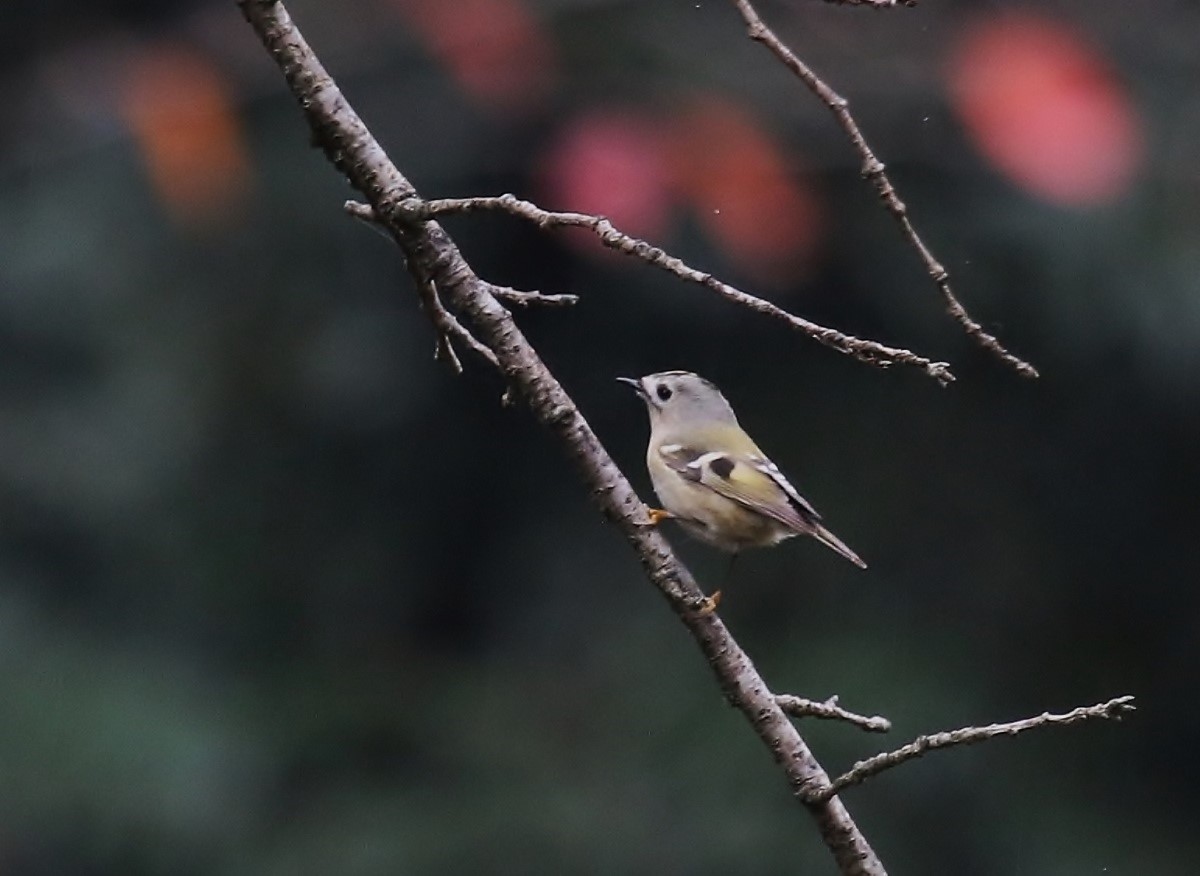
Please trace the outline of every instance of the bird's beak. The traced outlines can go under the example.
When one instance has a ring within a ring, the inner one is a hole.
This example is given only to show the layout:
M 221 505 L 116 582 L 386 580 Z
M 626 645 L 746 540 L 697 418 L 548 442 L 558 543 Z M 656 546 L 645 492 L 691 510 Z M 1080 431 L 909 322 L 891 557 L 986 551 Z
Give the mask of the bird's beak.
M 648 397 L 645 389 L 640 379 L 629 378 L 625 377 L 619 377 L 615 379 L 619 382 L 624 383 L 630 386 L 644 399 Z

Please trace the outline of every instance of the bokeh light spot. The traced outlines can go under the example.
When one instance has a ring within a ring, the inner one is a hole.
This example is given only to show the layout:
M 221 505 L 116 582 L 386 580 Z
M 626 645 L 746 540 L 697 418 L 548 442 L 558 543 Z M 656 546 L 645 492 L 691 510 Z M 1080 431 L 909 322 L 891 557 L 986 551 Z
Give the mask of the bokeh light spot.
M 821 211 L 818 196 L 794 170 L 795 158 L 786 159 L 782 149 L 746 110 L 724 99 L 712 97 L 695 101 L 677 119 L 671 144 L 671 165 L 680 199 L 691 204 L 707 233 L 740 268 L 759 282 L 786 283 L 812 254 L 820 239 Z
M 510 110 L 528 107 L 549 91 L 556 78 L 556 55 L 553 42 L 542 28 L 538 19 L 521 0 L 392 0 L 407 24 L 420 34 L 432 54 L 448 71 L 464 92 L 481 105 Z
M 666 230 L 673 196 L 660 127 L 646 116 L 629 110 L 602 109 L 591 111 L 576 118 L 564 128 L 541 161 L 539 172 L 544 202 L 560 209 L 581 211 L 605 216 L 624 232 L 643 238 L 660 238 Z M 580 234 L 567 237 L 594 251 L 594 236 Z
M 995 167 L 1027 191 L 1047 201 L 1064 206 L 1084 207 L 1110 202 L 1126 192 L 1138 168 L 1143 150 L 1140 122 L 1128 94 L 1097 49 L 1076 30 L 1030 11 L 992 16 L 969 28 L 960 38 L 949 60 L 948 75 L 952 102 L 974 144 Z
M 148 47 L 133 57 L 127 70 L 121 97 L 121 110 L 134 135 L 157 193 L 177 219 L 206 221 L 225 214 L 246 192 L 249 180 L 249 166 L 242 135 L 228 89 L 217 68 L 209 59 L 187 46 L 163 43 Z

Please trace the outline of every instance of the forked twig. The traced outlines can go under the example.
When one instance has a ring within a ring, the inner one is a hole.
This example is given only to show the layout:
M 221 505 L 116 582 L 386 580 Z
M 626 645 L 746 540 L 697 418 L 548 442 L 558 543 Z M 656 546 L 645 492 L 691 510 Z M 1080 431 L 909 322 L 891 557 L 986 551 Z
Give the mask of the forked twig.
M 782 710 L 791 716 L 800 718 L 811 717 L 828 720 L 839 720 L 853 725 L 870 732 L 886 732 L 891 729 L 891 722 L 882 716 L 866 716 L 851 712 L 838 705 L 838 697 L 834 696 L 825 701 L 816 701 L 788 694 L 776 695 L 776 701 Z
M 510 304 L 524 308 L 536 305 L 555 307 L 571 306 L 578 303 L 579 296 L 571 294 L 548 294 L 535 291 L 528 291 L 492 285 L 491 292 L 497 298 Z M 348 214 L 370 225 L 388 237 L 388 232 L 384 229 L 371 206 L 354 200 L 347 200 L 343 205 L 343 209 Z M 410 204 L 406 205 L 411 212 L 421 212 L 426 210 L 424 202 L 414 198 Z
M 1001 736 L 1013 736 L 1032 729 L 1048 726 L 1065 726 L 1088 720 L 1119 720 L 1137 710 L 1133 703 L 1134 697 L 1126 695 L 1099 704 L 1076 708 L 1064 714 L 1044 713 L 1027 719 L 978 727 L 967 727 L 956 730 L 919 736 L 912 742 L 895 750 L 879 754 L 856 763 L 854 767 L 832 781 L 829 786 L 812 793 L 812 800 L 827 800 L 846 788 L 856 785 L 884 771 L 921 756 L 930 751 L 957 745 L 968 745 Z
M 458 341 L 470 349 L 494 367 L 499 368 L 499 363 L 494 353 L 481 342 L 448 311 L 442 303 L 432 280 L 425 280 L 418 283 L 418 291 L 424 307 L 438 334 L 436 357 L 447 362 L 456 373 L 462 374 L 463 368 L 451 341 Z
M 731 0 L 745 22 L 751 39 L 764 45 L 828 107 L 862 159 L 862 175 L 872 182 L 882 202 L 897 222 L 906 238 L 917 252 L 941 295 L 948 311 L 970 337 L 1024 377 L 1034 378 L 1039 375 L 1035 367 L 1010 352 L 994 337 L 973 320 L 951 289 L 948 271 L 933 255 L 915 229 L 907 215 L 907 208 L 897 195 L 881 161 L 877 158 L 848 109 L 848 101 L 836 92 L 790 50 L 763 21 L 750 0 Z
M 793 328 L 829 347 L 863 362 L 880 367 L 899 364 L 917 367 L 944 385 L 955 380 L 948 363 L 935 361 L 906 350 L 855 337 L 799 317 L 768 301 L 740 290 L 688 265 L 660 248 L 620 231 L 605 217 L 575 212 L 552 212 L 509 194 L 499 196 L 452 199 L 433 199 L 412 207 L 417 213 L 432 216 L 488 210 L 499 210 L 524 219 L 543 227 L 580 227 L 592 231 L 605 246 L 641 259 L 682 279 L 705 286 L 730 301 L 785 322 Z

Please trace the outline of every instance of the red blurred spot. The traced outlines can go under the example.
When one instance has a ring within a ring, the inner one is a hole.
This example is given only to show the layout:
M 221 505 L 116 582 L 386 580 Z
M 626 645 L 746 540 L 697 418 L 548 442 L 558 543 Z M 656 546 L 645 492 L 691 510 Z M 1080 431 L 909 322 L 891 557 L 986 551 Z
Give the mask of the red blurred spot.
M 1097 50 L 1074 30 L 1032 12 L 1005 13 L 980 22 L 963 35 L 949 61 L 949 83 L 954 106 L 980 151 L 1009 178 L 1039 197 L 1064 206 L 1085 206 L 1109 202 L 1127 191 L 1140 160 L 1143 147 L 1139 123 L 1129 97 Z
M 443 64 L 465 92 L 482 104 L 511 110 L 525 106 L 546 92 L 554 79 L 556 66 L 553 44 L 523 0 L 392 0 L 400 13 L 425 41 L 433 55 Z
M 594 110 L 575 119 L 560 135 L 541 162 L 540 173 L 544 202 L 560 209 L 598 214 L 609 218 L 621 230 L 641 238 L 662 238 L 669 217 L 672 195 L 660 131 L 651 119 L 628 111 Z
M 679 197 L 694 204 L 700 221 L 709 234 L 743 270 L 762 282 L 787 282 L 812 253 L 821 235 L 821 213 L 818 198 L 789 164 L 777 142 L 743 109 L 726 101 L 712 98 L 699 101 L 684 111 L 675 124 L 671 155 Z
M 156 191 L 177 217 L 186 220 L 209 220 L 222 213 L 244 195 L 249 181 L 248 163 L 241 134 L 228 91 L 217 69 L 207 58 L 185 46 L 160 44 L 137 53 L 128 69 L 120 97 L 120 107 L 136 139 Z

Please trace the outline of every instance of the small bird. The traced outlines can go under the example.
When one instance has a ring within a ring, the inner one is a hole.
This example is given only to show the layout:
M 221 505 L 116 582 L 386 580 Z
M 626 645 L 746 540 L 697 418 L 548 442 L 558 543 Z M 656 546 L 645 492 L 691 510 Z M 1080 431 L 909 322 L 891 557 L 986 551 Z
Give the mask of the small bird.
M 868 567 L 862 559 L 824 526 L 818 512 L 802 497 L 739 424 L 732 407 L 714 384 L 692 372 L 667 370 L 639 378 L 617 378 L 635 389 L 647 406 L 651 429 L 646 461 L 653 487 L 665 510 L 651 512 L 652 523 L 675 517 L 690 534 L 735 555 L 744 548 L 770 546 L 796 535 L 810 535 L 861 568 Z M 720 598 L 719 590 L 710 598 L 712 608 Z

